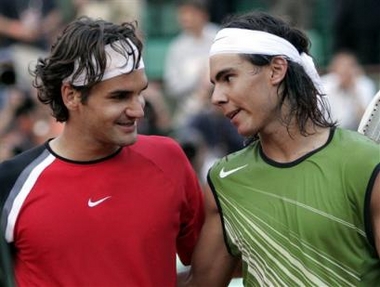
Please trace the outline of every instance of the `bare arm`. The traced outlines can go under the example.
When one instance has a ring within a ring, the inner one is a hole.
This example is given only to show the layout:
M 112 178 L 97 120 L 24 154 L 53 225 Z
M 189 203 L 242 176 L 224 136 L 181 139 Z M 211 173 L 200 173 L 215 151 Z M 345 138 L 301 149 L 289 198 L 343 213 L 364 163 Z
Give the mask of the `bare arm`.
M 380 172 L 377 176 L 372 192 L 371 199 L 371 207 L 372 221 L 375 243 L 378 255 L 380 258 Z
M 228 253 L 223 236 L 223 232 L 219 212 L 212 193 L 210 189 L 206 187 L 205 194 L 205 207 L 206 217 L 198 243 L 193 254 L 191 268 L 185 283 L 183 286 L 211 286 L 215 287 L 222 286 L 228 286 L 239 259 L 232 256 Z
M 15 19 L 11 19 L 0 15 L 0 35 L 3 35 L 20 41 L 31 42 L 37 39 L 39 34 L 39 31 L 33 30 L 28 27 L 27 27 L 19 20 Z

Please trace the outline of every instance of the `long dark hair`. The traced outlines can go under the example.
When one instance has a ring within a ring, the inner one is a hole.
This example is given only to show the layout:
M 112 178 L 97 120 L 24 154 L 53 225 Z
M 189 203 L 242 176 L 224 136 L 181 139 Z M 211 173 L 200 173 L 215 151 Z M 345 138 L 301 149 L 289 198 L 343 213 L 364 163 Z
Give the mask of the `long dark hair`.
M 38 92 L 38 97 L 41 102 L 50 106 L 54 117 L 61 122 L 67 121 L 68 117 L 68 111 L 63 102 L 61 95 L 61 91 L 62 81 L 74 72 L 74 63 L 78 64 L 77 69 L 73 76 L 73 80 L 85 70 L 87 77 L 85 86 L 73 87 L 81 92 L 82 101 L 85 102 L 92 87 L 102 79 L 106 66 L 107 57 L 104 48 L 106 44 L 111 44 L 119 39 L 125 46 L 130 46 L 128 39 L 138 48 L 138 58 L 133 54 L 124 53 L 126 57 L 133 57 L 134 64 L 137 66 L 141 57 L 142 49 L 142 43 L 136 34 L 137 22 L 125 23 L 119 25 L 99 19 L 92 19 L 88 17 L 80 17 L 69 24 L 63 31 L 51 48 L 51 52 L 49 56 L 45 58 L 39 58 L 35 69 L 31 72 L 34 77 L 33 86 L 37 88 Z M 118 50 L 117 45 L 113 49 Z
M 292 61 L 288 61 L 288 68 L 281 87 L 278 91 L 280 99 L 278 108 L 281 109 L 286 101 L 290 107 L 290 112 L 286 117 L 281 119 L 288 127 L 291 121 L 295 118 L 301 134 L 306 135 L 311 134 L 307 129 L 307 124 L 310 120 L 315 126 L 324 127 L 333 127 L 337 124 L 331 120 L 329 107 L 326 100 L 325 95 L 320 92 L 305 71 L 301 65 Z M 281 37 L 293 44 L 300 54 L 303 53 L 309 54 L 310 41 L 304 32 L 296 28 L 291 26 L 281 18 L 275 17 L 267 13 L 256 11 L 238 15 L 232 15 L 225 19 L 222 24 L 222 28 L 237 28 L 264 31 Z M 262 66 L 269 65 L 273 56 L 245 54 L 241 56 L 257 66 Z

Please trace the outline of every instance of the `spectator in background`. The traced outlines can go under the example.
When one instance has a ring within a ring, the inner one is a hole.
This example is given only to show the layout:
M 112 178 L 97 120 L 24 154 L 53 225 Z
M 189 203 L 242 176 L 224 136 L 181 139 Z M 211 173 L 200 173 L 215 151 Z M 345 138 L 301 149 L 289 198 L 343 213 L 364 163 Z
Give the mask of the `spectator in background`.
M 349 51 L 341 51 L 333 55 L 329 67 L 329 73 L 321 77 L 325 91 L 328 96 L 331 107 L 331 114 L 334 120 L 336 120 L 341 127 L 353 130 L 357 130 L 361 118 L 367 106 L 376 92 L 376 87 L 374 82 L 366 75 L 355 54 Z
M 180 33 L 169 46 L 166 56 L 163 79 L 165 93 L 168 97 L 172 110 L 174 112 L 179 105 L 197 89 L 200 84 L 201 79 L 208 67 L 208 53 L 214 37 L 218 29 L 217 25 L 209 21 L 208 6 L 204 0 L 181 0 L 178 5 L 177 10 L 178 21 L 181 29 Z
M 10 129 L 7 134 L 8 137 L 13 139 L 12 150 L 14 156 L 33 147 L 37 145 L 37 139 L 34 132 L 34 126 L 36 119 L 35 117 L 37 108 L 34 100 L 27 96 L 23 98 L 21 105 L 16 109 L 14 113 L 12 122 L 9 127 Z
M 51 42 L 61 27 L 62 20 L 61 13 L 54 0 L 0 0 L 0 58 L 2 53 L 6 53 L 10 52 L 16 72 L 16 80 L 18 85 L 27 90 L 31 85 L 31 79 L 28 70 L 30 63 L 36 60 L 38 56 L 42 56 L 47 50 Z
M 9 85 L 5 91 L 5 100 L 3 106 L 0 107 L 0 162 L 10 158 L 24 151 L 44 142 L 48 139 L 58 135 L 62 128 L 62 124 L 54 120 L 46 106 L 37 101 L 36 90 L 31 87 L 29 92 L 19 88 L 17 85 Z
M 0 43 L 1 47 L 6 47 L 16 43 L 25 43 L 46 50 L 49 46 L 51 41 L 51 37 L 56 35 L 57 29 L 61 22 L 61 14 L 54 1 L 50 0 L 15 0 L 11 1 L 7 0 L 0 0 Z
M 147 88 L 144 93 L 145 104 L 144 111 L 144 117 L 138 121 L 138 130 L 139 134 L 152 135 L 167 135 L 171 132 L 172 126 L 172 120 L 170 112 L 164 97 L 160 83 L 152 81 Z
M 13 156 L 23 149 L 32 147 L 32 131 L 31 133 L 33 118 L 32 120 L 33 109 L 35 108 L 34 103 L 28 95 L 23 91 L 14 86 L 11 88 L 7 89 L 7 97 L 3 107 L 0 110 L 0 162 Z
M 209 0 L 208 3 L 210 19 L 211 22 L 220 24 L 226 16 L 236 12 L 235 5 L 236 7 L 236 0 Z
M 380 0 L 333 0 L 334 7 L 333 30 L 334 47 L 333 48 L 335 52 L 344 49 L 349 49 L 356 54 L 362 65 L 369 65 L 380 64 Z
M 112 21 L 115 23 L 120 23 L 128 21 L 135 21 L 142 22 L 142 15 L 146 2 L 145 0 L 130 0 L 126 1 L 114 0 L 72 0 L 76 16 L 77 17 L 83 16 L 87 16 L 95 18 L 101 18 L 105 20 Z
M 268 8 L 270 13 L 281 16 L 281 17 L 286 18 L 294 24 L 303 29 L 307 30 L 312 28 L 313 24 L 313 8 L 316 0 L 285 0 L 287 1 L 279 0 L 267 0 L 268 4 Z
M 237 130 L 232 124 L 215 106 L 211 105 L 210 98 L 214 86 L 209 81 L 209 69 L 207 68 L 197 87 L 195 91 L 185 99 L 177 109 L 173 117 L 173 136 L 182 140 L 192 138 L 192 142 L 196 147 L 196 165 L 194 165 L 201 182 L 205 184 L 207 174 L 208 170 L 215 160 L 229 153 L 233 152 L 242 148 L 244 144 L 244 138 L 238 134 Z
M 215 159 L 211 153 L 203 135 L 198 130 L 194 129 L 189 126 L 186 126 L 182 128 L 175 131 L 172 136 L 180 145 L 193 167 L 197 175 L 200 184 L 203 190 L 206 185 L 206 171 L 215 160 Z

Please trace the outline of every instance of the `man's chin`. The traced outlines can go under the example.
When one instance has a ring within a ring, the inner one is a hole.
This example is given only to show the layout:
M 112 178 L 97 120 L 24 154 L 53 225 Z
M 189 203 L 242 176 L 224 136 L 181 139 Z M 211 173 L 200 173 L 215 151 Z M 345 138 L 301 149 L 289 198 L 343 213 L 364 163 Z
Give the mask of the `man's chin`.
M 122 141 L 121 141 L 119 145 L 122 146 L 128 146 L 133 144 L 136 143 L 137 139 L 137 135 L 133 135 L 135 136 L 130 136 L 129 138 Z

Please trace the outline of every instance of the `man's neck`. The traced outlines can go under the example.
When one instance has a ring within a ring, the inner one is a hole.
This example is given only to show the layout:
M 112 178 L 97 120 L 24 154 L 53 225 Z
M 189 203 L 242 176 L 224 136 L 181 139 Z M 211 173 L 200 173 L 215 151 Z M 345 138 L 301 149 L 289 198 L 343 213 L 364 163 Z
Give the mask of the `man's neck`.
M 292 162 L 313 151 L 325 145 L 329 137 L 330 133 L 330 129 L 326 128 L 315 128 L 315 131 L 310 132 L 310 134 L 306 136 L 301 134 L 300 132 L 297 133 L 289 134 L 286 129 L 283 131 L 275 134 L 269 135 L 260 135 L 260 140 L 263 152 L 269 158 L 277 162 L 287 163 L 288 162 Z
M 118 146 L 109 146 L 97 144 L 92 141 L 87 143 L 85 139 L 81 139 L 73 140 L 65 136 L 65 134 L 61 134 L 61 135 L 54 139 L 49 142 L 49 145 L 53 152 L 59 156 L 69 160 L 76 161 L 91 161 L 101 159 L 111 155 L 121 148 Z

